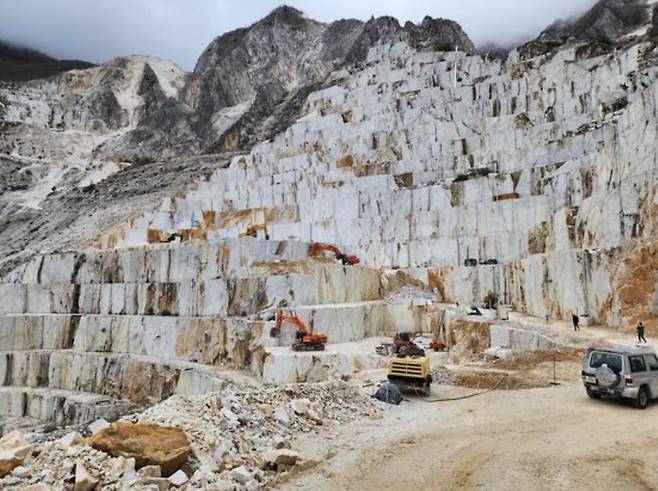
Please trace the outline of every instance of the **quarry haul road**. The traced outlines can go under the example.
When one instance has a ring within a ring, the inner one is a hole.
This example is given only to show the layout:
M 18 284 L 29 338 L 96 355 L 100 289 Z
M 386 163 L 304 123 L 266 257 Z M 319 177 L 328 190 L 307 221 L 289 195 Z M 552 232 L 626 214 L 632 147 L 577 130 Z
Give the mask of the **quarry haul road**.
M 586 490 L 627 489 L 658 489 L 658 401 L 642 412 L 627 404 L 614 401 L 593 401 L 587 397 L 581 385 L 576 382 L 549 388 L 491 392 L 475 398 L 445 403 L 429 403 L 415 399 L 385 411 L 383 418 L 358 421 L 329 433 L 326 439 L 311 435 L 298 440 L 295 445 L 305 457 L 318 460 L 318 464 L 306 470 L 296 478 L 280 484 L 277 489 L 351 490 L 400 489 L 462 489 L 537 490 L 572 489 Z M 472 392 L 472 389 L 434 386 L 432 397 L 455 396 Z

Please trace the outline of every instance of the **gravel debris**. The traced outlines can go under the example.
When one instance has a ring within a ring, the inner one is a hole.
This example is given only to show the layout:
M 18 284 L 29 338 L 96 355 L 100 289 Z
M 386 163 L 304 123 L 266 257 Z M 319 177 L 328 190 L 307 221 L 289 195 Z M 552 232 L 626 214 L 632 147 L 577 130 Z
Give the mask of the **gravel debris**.
M 325 427 L 330 427 L 367 417 L 378 417 L 385 406 L 360 391 L 358 387 L 342 381 L 314 384 L 301 384 L 278 386 L 252 386 L 232 384 L 220 393 L 213 393 L 202 396 L 173 396 L 139 414 L 130 415 L 122 418 L 128 421 L 181 427 L 187 433 L 192 452 L 174 480 L 179 489 L 257 489 L 265 487 L 281 474 L 289 471 L 297 465 L 304 465 L 304 456 L 296 454 L 290 446 L 294 438 L 302 433 L 323 431 Z M 122 457 L 114 458 L 85 444 L 79 437 L 66 436 L 58 440 L 36 443 L 33 455 L 24 462 L 20 473 L 0 479 L 0 489 L 19 489 L 32 484 L 42 483 L 57 488 L 68 488 L 74 485 L 77 467 L 83 467 L 92 479 L 98 479 L 98 489 L 118 490 L 143 488 L 145 481 L 134 468 L 134 461 Z M 276 420 L 283 414 L 287 415 L 287 426 Z M 175 485 L 169 480 L 161 479 L 157 485 Z M 284 460 L 282 456 L 296 455 Z

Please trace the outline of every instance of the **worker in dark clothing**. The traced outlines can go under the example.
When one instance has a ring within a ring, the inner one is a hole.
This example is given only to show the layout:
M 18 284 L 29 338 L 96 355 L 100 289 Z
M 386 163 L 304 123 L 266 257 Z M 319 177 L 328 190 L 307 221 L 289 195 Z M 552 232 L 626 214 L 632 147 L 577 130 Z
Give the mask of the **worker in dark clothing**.
M 574 330 L 574 331 L 578 331 L 580 330 L 579 323 L 579 317 L 577 314 L 573 313 L 572 315 L 572 319 Z
M 637 326 L 636 328 L 638 336 L 638 343 L 643 342 L 646 344 L 647 342 L 644 336 L 645 327 L 641 321 L 640 321 Z

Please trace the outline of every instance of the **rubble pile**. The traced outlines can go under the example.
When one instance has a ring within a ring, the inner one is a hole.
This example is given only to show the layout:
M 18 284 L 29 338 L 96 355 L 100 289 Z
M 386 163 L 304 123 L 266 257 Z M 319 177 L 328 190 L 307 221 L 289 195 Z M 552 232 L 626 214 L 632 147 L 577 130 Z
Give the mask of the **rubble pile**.
M 18 432 L 12 432 L 0 438 L 0 477 L 7 475 L 17 467 L 30 455 L 32 448 L 28 441 L 23 438 Z
M 85 473 L 108 489 L 121 489 L 121 478 L 137 477 L 132 466 L 132 469 L 126 459 L 116 459 L 103 452 L 94 449 L 85 445 L 83 439 L 79 433 L 73 432 L 55 441 L 33 444 L 18 466 L 13 467 L 10 473 L 0 480 L 0 489 L 22 489 L 30 485 L 38 484 L 55 488 L 70 487 L 75 484 L 76 480 L 85 478 Z
M 458 382 L 453 371 L 442 365 L 438 365 L 431 369 L 431 374 L 433 383 L 439 385 L 457 385 Z
M 263 483 L 271 477 L 271 470 L 285 470 L 298 459 L 282 452 L 290 447 L 291 441 L 295 435 L 311 431 L 324 424 L 342 424 L 361 417 L 376 415 L 381 407 L 353 386 L 344 382 L 328 382 L 314 385 L 289 385 L 278 387 L 231 386 L 223 393 L 190 398 L 181 396 L 175 396 L 147 410 L 139 416 L 139 423 L 166 424 L 183 427 L 191 442 L 193 465 L 197 468 L 190 481 L 203 487 L 213 484 L 235 481 L 252 486 Z
M 56 488 L 75 486 L 79 479 L 79 489 L 124 489 L 139 488 L 168 489 L 172 487 L 183 489 L 259 489 L 279 475 L 302 463 L 304 458 L 291 448 L 292 439 L 299 434 L 317 430 L 324 425 L 342 424 L 362 417 L 376 416 L 383 406 L 346 382 L 329 382 L 320 384 L 265 387 L 230 385 L 222 392 L 196 397 L 174 396 L 140 414 L 127 416 L 125 421 L 99 430 L 87 441 L 74 431 L 55 441 L 34 444 L 29 455 L 0 482 L 1 489 L 20 489 L 31 484 L 41 483 Z M 147 465 L 126 454 L 115 457 L 91 447 L 103 434 L 115 429 L 149 424 L 167 431 L 161 425 L 183 429 L 190 443 L 190 455 L 180 467 L 163 469 L 156 465 Z

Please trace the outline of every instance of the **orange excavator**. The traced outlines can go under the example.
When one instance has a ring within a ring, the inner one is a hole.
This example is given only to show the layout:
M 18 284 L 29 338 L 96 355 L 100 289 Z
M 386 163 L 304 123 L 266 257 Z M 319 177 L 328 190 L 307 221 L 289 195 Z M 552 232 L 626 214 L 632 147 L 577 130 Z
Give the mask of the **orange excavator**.
M 296 341 L 292 346 L 293 351 L 323 351 L 327 342 L 327 336 L 320 333 L 311 333 L 301 319 L 300 319 L 293 313 L 286 315 L 282 309 L 277 310 L 275 319 L 276 321 L 275 327 L 271 329 L 270 336 L 275 337 L 280 334 L 281 327 L 284 322 L 290 323 L 297 328 L 296 337 Z
M 447 347 L 444 342 L 439 340 L 442 331 L 444 332 L 444 336 L 447 338 L 445 331 L 446 325 L 446 319 L 447 315 L 446 310 L 443 310 L 441 322 L 437 326 L 433 336 L 433 340 L 429 344 L 429 348 L 436 352 L 445 350 Z
M 323 243 L 312 243 L 309 248 L 308 255 L 312 257 L 320 254 L 325 251 L 334 254 L 335 258 L 341 261 L 343 265 L 353 265 L 357 264 L 361 261 L 357 256 L 351 255 L 346 255 L 337 247 L 335 245 Z
M 410 338 L 410 334 L 405 332 L 396 333 L 393 339 L 394 353 L 399 355 L 408 356 L 425 356 L 425 351 L 413 342 Z

